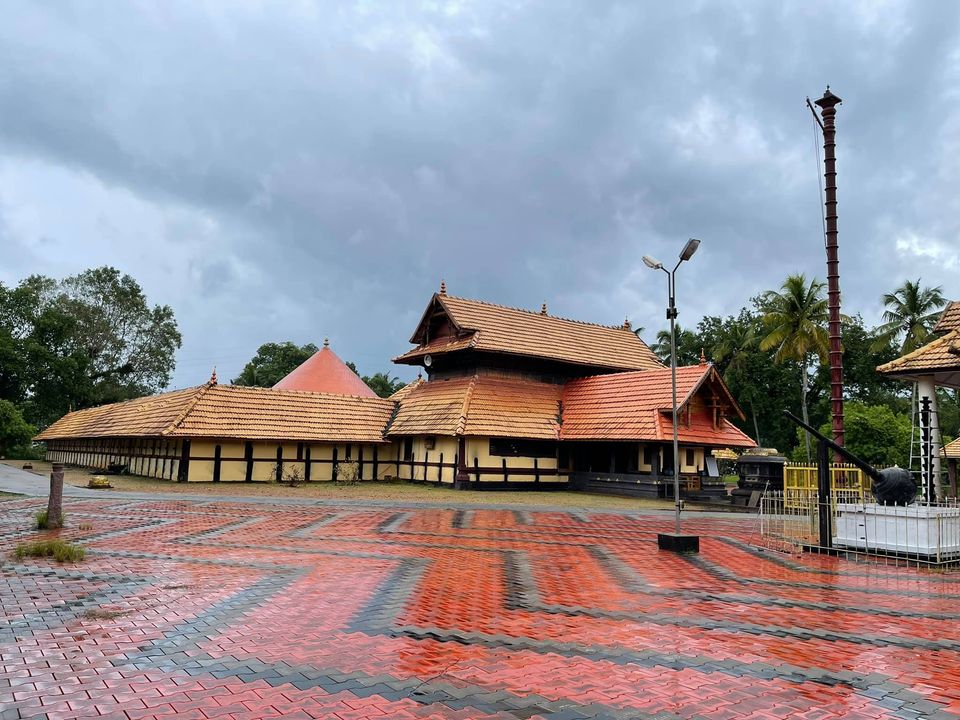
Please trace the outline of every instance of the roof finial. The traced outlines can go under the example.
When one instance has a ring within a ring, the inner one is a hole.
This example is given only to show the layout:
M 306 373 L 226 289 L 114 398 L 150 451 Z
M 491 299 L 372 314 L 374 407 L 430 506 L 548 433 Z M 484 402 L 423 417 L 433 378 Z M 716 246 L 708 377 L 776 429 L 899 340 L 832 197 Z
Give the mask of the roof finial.
M 209 382 L 210 385 L 217 385 L 218 383 L 216 368 L 216 366 L 214 366 L 212 372 Z
M 705 366 L 707 364 L 707 360 L 705 354 L 703 346 L 701 349 L 700 362 L 700 366 Z
M 543 315 L 547 315 L 548 313 L 547 306 L 547 302 L 543 302 L 541 307 L 540 314 Z
M 626 330 L 632 330 L 632 326 L 630 321 L 628 317 L 625 317 L 625 319 L 622 327 Z
M 445 280 L 441 279 L 440 289 L 439 293 L 442 297 L 447 295 L 447 291 L 446 287 Z
M 323 347 L 325 348 L 329 348 L 330 343 L 328 337 L 326 337 L 324 338 Z

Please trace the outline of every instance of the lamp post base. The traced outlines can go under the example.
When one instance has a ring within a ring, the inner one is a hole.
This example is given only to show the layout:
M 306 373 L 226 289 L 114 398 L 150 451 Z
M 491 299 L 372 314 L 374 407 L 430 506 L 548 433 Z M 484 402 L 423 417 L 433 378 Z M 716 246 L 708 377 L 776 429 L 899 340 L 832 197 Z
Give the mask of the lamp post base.
M 694 554 L 699 552 L 699 536 L 673 533 L 660 533 L 657 535 L 658 549 L 681 553 Z

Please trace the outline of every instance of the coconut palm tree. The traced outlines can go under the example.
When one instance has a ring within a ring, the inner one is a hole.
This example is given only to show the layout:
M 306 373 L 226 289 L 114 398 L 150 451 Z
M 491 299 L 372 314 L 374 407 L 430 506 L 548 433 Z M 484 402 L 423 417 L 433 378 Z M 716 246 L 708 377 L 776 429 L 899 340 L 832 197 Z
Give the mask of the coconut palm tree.
M 942 294 L 942 287 L 925 288 L 921 287 L 919 278 L 912 282 L 908 280 L 893 292 L 881 296 L 886 309 L 882 316 L 883 324 L 877 329 L 878 337 L 872 348 L 879 349 L 888 343 L 897 344 L 902 336 L 901 354 L 907 354 L 927 343 L 934 326 L 946 301 Z
M 818 357 L 821 362 L 826 362 L 829 348 L 829 337 L 825 327 L 828 320 L 828 303 L 824 296 L 825 283 L 815 279 L 808 281 L 803 273 L 788 276 L 779 292 L 769 291 L 762 295 L 763 323 L 765 334 L 759 343 L 762 350 L 775 350 L 774 357 L 775 362 L 795 361 L 800 365 L 802 414 L 804 422 L 809 424 L 807 397 L 809 386 L 809 368 L 812 357 Z M 810 439 L 805 435 L 807 459 L 811 460 Z
M 675 324 L 677 360 L 677 366 L 696 364 L 699 360 L 701 349 L 699 336 L 693 331 L 682 329 L 680 325 Z M 671 357 L 671 336 L 668 328 L 657 332 L 656 341 L 652 348 L 654 352 L 664 363 L 669 364 Z

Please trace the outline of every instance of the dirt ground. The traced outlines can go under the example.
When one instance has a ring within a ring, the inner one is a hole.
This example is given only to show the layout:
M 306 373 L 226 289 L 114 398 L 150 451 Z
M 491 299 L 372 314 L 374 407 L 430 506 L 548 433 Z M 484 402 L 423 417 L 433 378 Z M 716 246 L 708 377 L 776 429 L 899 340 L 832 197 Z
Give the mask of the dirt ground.
M 632 498 L 564 491 L 460 491 L 432 485 L 401 483 L 364 482 L 353 485 L 341 485 L 331 482 L 310 483 L 294 488 L 276 483 L 212 482 L 180 483 L 131 475 L 121 476 L 106 476 L 116 491 L 162 493 L 211 496 L 251 496 L 293 498 L 443 502 L 447 501 L 462 504 L 506 503 L 529 506 L 542 505 L 607 509 L 673 509 L 671 500 Z M 69 467 L 65 469 L 65 483 L 84 488 L 93 474 L 89 469 Z M 43 461 L 1 460 L 5 464 L 21 469 L 26 461 L 33 465 L 33 472 L 43 477 L 49 477 L 51 463 Z

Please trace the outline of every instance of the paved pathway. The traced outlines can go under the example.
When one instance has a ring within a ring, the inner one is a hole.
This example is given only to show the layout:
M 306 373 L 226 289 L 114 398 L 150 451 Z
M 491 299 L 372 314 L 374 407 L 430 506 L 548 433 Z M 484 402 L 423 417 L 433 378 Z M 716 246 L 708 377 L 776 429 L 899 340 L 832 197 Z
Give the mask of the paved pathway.
M 87 560 L 73 566 L 5 559 L 15 543 L 40 535 L 27 527 L 42 498 L 0 501 L 0 718 L 270 718 L 521 718 L 935 718 L 960 717 L 960 578 L 816 557 L 793 557 L 754 550 L 750 524 L 723 516 L 692 518 L 687 524 L 702 534 L 702 555 L 685 558 L 656 551 L 655 533 L 671 525 L 664 516 L 505 509 L 290 505 L 179 498 L 173 501 L 98 496 L 66 500 L 68 527 L 60 534 L 87 547 Z

